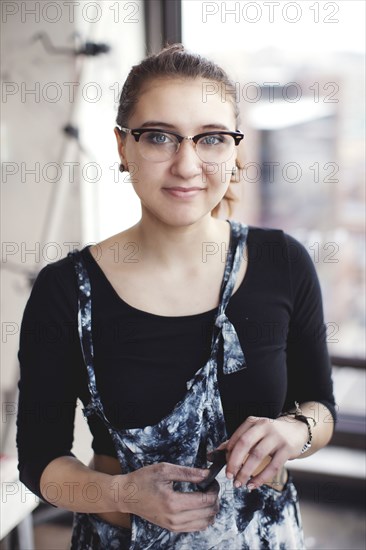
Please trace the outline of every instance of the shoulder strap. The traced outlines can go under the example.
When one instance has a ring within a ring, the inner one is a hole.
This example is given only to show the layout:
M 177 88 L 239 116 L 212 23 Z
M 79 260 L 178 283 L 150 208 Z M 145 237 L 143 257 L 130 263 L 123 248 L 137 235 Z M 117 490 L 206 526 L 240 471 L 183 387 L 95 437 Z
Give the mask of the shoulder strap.
M 232 230 L 230 247 L 228 253 L 229 257 L 226 265 L 223 283 L 220 304 L 221 311 L 225 310 L 233 291 L 237 277 L 238 272 L 243 258 L 248 232 L 248 226 L 242 223 L 232 220 L 230 220 Z
M 224 374 L 230 374 L 246 368 L 246 360 L 237 335 L 235 328 L 226 315 L 225 311 L 233 291 L 242 259 L 243 259 L 248 232 L 248 226 L 240 222 L 229 220 L 232 228 L 230 248 L 228 252 L 228 256 L 220 296 L 220 301 L 215 322 L 215 326 L 218 330 L 213 336 L 213 353 L 217 352 L 220 336 L 223 340 L 223 370 Z
M 78 286 L 78 330 L 82 352 L 87 371 L 90 400 L 88 404 L 83 410 L 84 416 L 89 416 L 94 413 L 98 414 L 105 423 L 109 426 L 111 425 L 105 416 L 103 408 L 96 386 L 94 366 L 94 353 L 92 337 L 91 297 L 91 286 L 89 276 L 81 253 L 78 249 L 68 253 L 68 257 L 71 257 L 76 274 Z

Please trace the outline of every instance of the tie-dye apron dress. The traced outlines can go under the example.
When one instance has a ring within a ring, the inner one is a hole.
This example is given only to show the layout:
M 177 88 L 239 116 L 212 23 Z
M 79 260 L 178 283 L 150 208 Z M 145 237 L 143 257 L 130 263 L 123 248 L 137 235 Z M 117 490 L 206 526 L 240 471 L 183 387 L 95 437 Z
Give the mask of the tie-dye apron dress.
M 220 294 L 220 300 L 214 324 L 211 343 L 211 354 L 206 364 L 188 381 L 186 394 L 170 413 L 155 425 L 132 429 L 115 429 L 105 415 L 95 381 L 91 313 L 91 287 L 85 264 L 78 249 L 68 254 L 73 260 L 79 287 L 78 326 L 81 345 L 88 375 L 90 402 L 84 410 L 84 415 L 97 414 L 106 426 L 113 440 L 122 472 L 127 473 L 155 463 L 166 462 L 189 467 L 206 468 L 211 464 L 205 455 L 228 439 L 217 377 L 219 347 L 222 342 L 223 371 L 226 376 L 246 367 L 244 355 L 234 327 L 226 316 L 225 311 L 234 287 L 241 260 L 244 256 L 248 227 L 240 222 L 229 220 L 231 227 L 231 237 Z M 296 490 L 290 477 L 281 492 L 265 485 L 249 492 L 246 487 L 235 488 L 232 481 L 226 478 L 224 467 L 218 476 L 220 508 L 214 523 L 203 531 L 189 532 L 172 532 L 131 513 L 131 529 L 113 525 L 104 521 L 96 514 L 75 513 L 71 546 L 72 550 L 112 549 L 127 550 L 210 550 L 247 550 L 282 549 L 300 550 L 304 548 L 303 535 Z M 190 491 L 198 490 L 195 484 L 188 482 L 173 482 L 173 490 Z

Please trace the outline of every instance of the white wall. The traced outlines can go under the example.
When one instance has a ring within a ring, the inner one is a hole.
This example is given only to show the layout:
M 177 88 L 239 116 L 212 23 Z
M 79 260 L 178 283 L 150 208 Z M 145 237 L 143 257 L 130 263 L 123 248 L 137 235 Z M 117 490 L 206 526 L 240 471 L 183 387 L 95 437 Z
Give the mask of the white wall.
M 143 2 L 120 2 L 118 11 L 116 2 L 102 2 L 104 17 L 102 17 L 97 27 L 93 28 L 93 41 L 108 42 L 112 50 L 104 59 L 102 64 L 98 58 L 91 58 L 85 68 L 83 79 L 84 85 L 97 80 L 98 86 L 94 89 L 99 92 L 100 98 L 97 103 L 85 101 L 81 103 L 79 112 L 82 141 L 87 153 L 82 159 L 82 165 L 97 162 L 98 168 L 86 172 L 87 179 L 82 182 L 83 242 L 95 242 L 119 232 L 137 222 L 140 216 L 140 203 L 131 186 L 127 173 L 122 175 L 118 170 L 119 160 L 115 137 L 113 131 L 117 113 L 119 96 L 124 82 L 131 67 L 142 59 L 145 53 L 144 37 Z
M 2 7 L 2 108 L 1 127 L 4 146 L 2 150 L 2 246 L 1 295 L 2 329 L 1 381 L 3 391 L 10 391 L 17 378 L 17 350 L 21 315 L 30 290 L 27 281 L 27 273 L 39 271 L 56 250 L 46 246 L 43 253 L 41 240 L 51 193 L 60 187 L 61 180 L 57 184 L 57 166 L 63 167 L 63 160 L 78 160 L 78 152 L 72 143 L 64 159 L 63 151 L 67 141 L 60 130 L 69 120 L 69 114 L 72 104 L 68 101 L 67 88 L 62 84 L 73 80 L 75 61 L 74 56 L 52 56 L 46 52 L 41 43 L 32 39 L 39 31 L 47 32 L 55 45 L 73 47 L 72 34 L 75 28 L 65 12 L 58 23 L 50 23 L 46 19 L 53 19 L 52 11 L 31 14 L 25 10 L 36 6 L 34 2 L 3 2 Z M 60 243 L 80 237 L 80 193 L 77 185 L 70 183 L 65 203 L 63 216 L 68 212 L 69 223 L 64 222 L 45 240 Z M 11 269 L 12 265 L 23 272 L 15 274 Z M 38 254 L 26 253 L 31 250 L 38 250 Z M 36 174 L 26 173 L 36 168 Z M 15 10 L 14 14 L 9 13 L 11 8 Z M 55 168 L 49 163 L 57 163 Z M 34 95 L 28 92 L 35 89 Z
M 114 183 L 114 173 L 109 167 L 118 160 L 113 131 L 116 108 L 114 90 L 119 89 L 130 67 L 144 56 L 144 26 L 141 0 L 130 2 L 52 2 L 14 1 L 1 3 L 1 47 L 2 111 L 1 124 L 2 152 L 2 216 L 1 315 L 2 339 L 1 362 L 1 394 L 4 408 L 8 411 L 1 421 L 1 432 L 11 423 L 14 432 L 15 408 L 13 391 L 19 378 L 17 356 L 21 318 L 31 289 L 27 281 L 29 273 L 37 274 L 44 265 L 66 256 L 70 242 L 84 244 L 112 234 L 137 221 L 138 207 L 131 197 L 131 185 L 127 182 Z M 71 55 L 53 55 L 46 51 L 41 42 L 31 39 L 40 32 L 46 32 L 55 46 L 74 48 L 86 41 L 105 42 L 111 46 L 110 53 L 91 58 Z M 86 153 L 80 151 L 75 141 L 64 136 L 62 128 L 67 122 L 79 126 L 81 143 Z M 100 172 L 102 176 L 96 184 L 92 182 Z M 89 163 L 98 163 L 98 171 Z M 36 175 L 28 172 L 36 168 Z

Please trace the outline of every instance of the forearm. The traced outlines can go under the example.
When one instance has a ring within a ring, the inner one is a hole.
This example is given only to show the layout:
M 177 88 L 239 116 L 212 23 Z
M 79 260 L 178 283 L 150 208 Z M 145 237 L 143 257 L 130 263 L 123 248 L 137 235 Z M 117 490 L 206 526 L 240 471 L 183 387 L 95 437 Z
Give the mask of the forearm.
M 48 464 L 42 474 L 40 482 L 41 493 L 45 500 L 54 505 L 75 512 L 93 513 L 116 512 L 128 512 L 126 505 L 131 489 L 127 476 L 122 474 L 112 475 L 98 472 L 87 467 L 74 457 L 63 456 L 55 459 Z

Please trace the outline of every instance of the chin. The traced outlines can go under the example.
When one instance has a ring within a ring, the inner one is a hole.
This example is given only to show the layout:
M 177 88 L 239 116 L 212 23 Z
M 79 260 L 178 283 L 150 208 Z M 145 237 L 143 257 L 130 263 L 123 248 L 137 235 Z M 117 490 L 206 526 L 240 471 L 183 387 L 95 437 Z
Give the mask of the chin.
M 201 208 L 186 205 L 183 209 L 182 205 L 178 206 L 161 209 L 157 208 L 149 208 L 144 204 L 146 212 L 148 218 L 153 218 L 169 226 L 176 227 L 180 227 L 189 226 L 201 221 L 211 216 L 211 212 L 215 205 L 211 206 L 211 205 Z
M 205 217 L 206 217 L 209 212 L 200 213 L 186 212 L 185 213 L 181 212 L 172 211 L 169 215 L 165 217 L 164 221 L 168 224 L 175 227 L 188 226 L 192 225 L 200 221 Z

